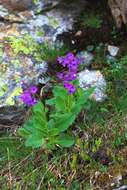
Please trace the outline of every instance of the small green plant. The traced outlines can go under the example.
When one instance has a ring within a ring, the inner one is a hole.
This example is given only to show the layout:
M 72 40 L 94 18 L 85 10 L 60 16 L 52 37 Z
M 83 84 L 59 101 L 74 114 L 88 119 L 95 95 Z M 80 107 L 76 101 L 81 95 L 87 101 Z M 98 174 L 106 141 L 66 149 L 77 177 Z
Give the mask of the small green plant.
M 100 15 L 92 13 L 87 13 L 89 14 L 85 14 L 82 18 L 82 22 L 81 20 L 82 25 L 86 26 L 87 27 L 93 28 L 97 28 L 97 29 L 101 27 L 103 21 L 100 16 Z
M 37 48 L 37 44 L 33 38 L 29 35 L 27 34 L 28 35 L 24 35 L 24 37 L 21 37 L 9 36 L 7 39 L 9 42 L 11 46 L 13 51 L 14 51 L 15 54 L 17 54 L 21 53 L 27 55 L 32 55 L 36 49 Z
M 102 144 L 102 140 L 103 139 L 99 138 L 95 140 L 95 143 L 93 147 L 92 148 L 92 152 L 94 152 L 98 151 Z
M 126 76 L 127 66 L 127 55 L 124 56 L 117 60 L 118 59 L 115 59 L 111 58 L 107 60 L 107 63 L 110 67 L 108 71 L 107 69 L 107 71 L 112 78 L 117 79 L 115 78 L 119 78 L 119 81 L 125 80 Z
M 105 52 L 105 47 L 103 43 L 102 43 L 98 44 L 98 45 L 95 49 L 94 56 L 95 54 L 94 59 L 95 64 L 97 64 L 97 66 L 103 67 L 101 66 L 105 65 L 106 61 Z
M 32 56 L 36 59 L 35 60 L 39 62 L 43 60 L 42 59 L 46 61 L 50 61 L 55 60 L 57 56 L 61 56 L 65 54 L 67 52 L 67 48 L 60 43 L 55 43 L 58 45 L 55 45 L 52 43 L 49 44 L 48 42 L 42 43 L 40 44 L 35 41 L 30 35 L 27 34 L 22 37 L 9 36 L 7 39 L 7 40 L 11 46 L 12 50 L 13 50 L 14 54 L 18 55 L 19 54 L 27 55 Z
M 46 60 L 47 61 L 51 61 L 51 62 L 55 60 L 58 56 L 62 56 L 65 55 L 68 49 L 63 45 L 59 43 L 58 44 L 58 45 L 51 44 L 47 43 L 44 43 L 37 46 L 37 56 L 38 54 L 40 55 L 40 59 Z
M 35 5 L 39 3 L 39 0 L 32 0 L 32 1 Z
M 112 37 L 115 39 L 117 39 L 119 37 L 119 33 L 116 27 L 114 25 L 111 32 Z
M 69 95 L 67 91 L 64 87 L 60 86 L 55 86 L 53 92 L 53 98 L 50 99 L 45 102 L 45 107 L 44 104 L 40 102 L 33 106 L 32 109 L 32 117 L 25 123 L 24 127 L 19 130 L 19 133 L 26 138 L 26 142 L 25 145 L 28 146 L 35 148 L 41 147 L 49 149 L 54 149 L 56 144 L 57 145 L 64 147 L 69 147 L 73 145 L 74 143 L 74 138 L 70 135 L 71 131 L 67 130 L 74 122 L 78 115 L 81 111 L 88 103 L 89 96 L 90 96 L 94 89 L 90 89 L 85 92 L 81 89 L 80 88 L 75 92 L 77 93 Z M 46 109 L 51 105 L 51 109 Z

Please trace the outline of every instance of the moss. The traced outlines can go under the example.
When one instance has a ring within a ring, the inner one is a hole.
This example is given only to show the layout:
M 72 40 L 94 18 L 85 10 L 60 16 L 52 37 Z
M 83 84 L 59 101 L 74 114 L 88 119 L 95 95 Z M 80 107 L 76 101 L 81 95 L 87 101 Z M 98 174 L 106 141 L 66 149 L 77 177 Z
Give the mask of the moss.
M 99 29 L 100 27 L 101 29 L 101 26 L 103 22 L 103 21 L 100 15 L 96 14 L 95 14 L 92 12 L 87 12 L 89 13 L 85 13 L 82 17 L 81 20 L 81 24 L 86 27 L 95 28 Z

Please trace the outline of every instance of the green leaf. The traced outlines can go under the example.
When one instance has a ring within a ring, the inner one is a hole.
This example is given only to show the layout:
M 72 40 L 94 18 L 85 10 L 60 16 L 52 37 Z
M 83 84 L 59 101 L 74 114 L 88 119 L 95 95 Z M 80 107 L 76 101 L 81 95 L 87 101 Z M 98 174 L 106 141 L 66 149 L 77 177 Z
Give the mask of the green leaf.
M 53 119 L 50 119 L 48 123 L 48 128 L 51 129 L 55 126 L 55 123 Z
M 73 103 L 72 112 L 72 113 L 76 115 L 76 116 L 80 113 L 83 108 L 85 108 L 86 104 L 90 103 L 89 102 L 89 98 L 92 93 L 93 93 L 94 89 L 95 88 L 89 88 L 91 89 L 87 89 L 84 93 L 84 90 L 80 89 L 79 90 L 77 96 L 77 101 L 76 101 L 74 105 Z
M 77 80 L 72 81 L 72 84 L 76 86 L 77 88 L 79 85 L 79 80 L 75 79 Z
M 33 132 L 34 126 L 34 118 L 30 119 L 27 121 L 26 122 L 23 127 L 23 128 L 31 134 Z
M 56 128 L 59 128 L 59 131 L 62 132 L 68 129 L 71 124 L 72 126 L 72 122 L 73 123 L 75 119 L 75 115 L 74 115 L 71 113 L 67 113 L 63 114 L 57 114 L 53 116 L 56 118 L 54 118 L 56 122 L 55 121 Z
M 52 106 L 55 104 L 55 100 L 57 99 L 54 98 L 50 98 L 52 99 L 46 100 L 46 104 Z
M 65 112 L 66 110 L 66 100 L 62 100 L 64 99 L 61 97 L 56 97 L 56 100 L 55 105 L 56 111 L 57 111 L 60 112 L 58 111 Z
M 55 127 L 55 123 L 53 119 L 50 119 L 48 123 L 48 136 L 52 137 L 50 136 L 56 136 L 60 133 L 59 129 Z
M 30 134 L 30 132 L 24 128 L 20 128 L 18 131 L 18 134 L 22 136 L 23 137 L 28 137 Z
M 95 87 L 91 87 L 91 88 L 84 90 L 86 91 L 82 90 L 84 91 L 84 95 L 87 100 L 94 91 L 95 89 Z
M 33 134 L 37 131 L 43 135 L 41 136 L 46 136 L 47 132 L 48 132 L 48 128 L 47 123 L 43 122 L 43 120 L 38 120 L 40 119 L 36 120 L 38 119 L 33 116 L 30 120 L 25 123 L 23 128 L 31 134 Z
M 33 113 L 35 114 L 39 113 L 38 114 L 42 115 L 44 111 L 44 106 L 42 102 L 39 102 L 33 106 Z
M 68 95 L 67 90 L 62 86 L 55 86 L 53 90 L 53 93 L 56 98 L 57 96 L 63 98 L 61 99 L 66 99 L 66 98 Z
M 43 145 L 44 145 L 45 142 L 43 137 L 38 133 L 35 134 L 30 136 L 29 136 L 26 141 L 25 144 L 27 147 L 39 148 L 40 147 Z
M 45 130 L 46 132 L 47 128 L 47 122 L 46 111 L 43 104 L 41 103 L 43 102 L 40 102 L 34 106 L 33 107 L 33 121 L 35 128 L 37 128 L 43 131 Z
M 65 135 L 60 136 L 57 140 L 57 142 L 60 146 L 65 147 L 69 147 L 73 145 L 74 143 L 74 138 L 70 136 L 63 134 Z
M 125 132 L 125 139 L 127 139 L 127 132 Z

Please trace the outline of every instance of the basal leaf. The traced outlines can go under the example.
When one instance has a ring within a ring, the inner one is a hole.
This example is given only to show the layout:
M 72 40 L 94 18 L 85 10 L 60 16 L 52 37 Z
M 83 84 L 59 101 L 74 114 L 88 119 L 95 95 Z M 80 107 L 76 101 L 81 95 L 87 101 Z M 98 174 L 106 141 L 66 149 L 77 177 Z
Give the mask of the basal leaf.
M 23 137 L 27 138 L 30 134 L 30 132 L 24 128 L 23 127 L 18 130 L 19 135 L 21 135 Z
M 75 115 L 74 115 L 71 113 L 66 113 L 64 114 L 58 114 L 54 115 L 55 117 L 55 122 L 56 128 L 58 128 L 60 132 L 62 132 L 66 130 L 71 126 L 75 119 Z
M 33 113 L 36 114 L 40 114 L 40 115 L 44 113 L 44 106 L 42 102 L 39 102 L 33 106 Z
M 34 106 L 33 107 L 33 117 L 35 121 L 34 120 L 35 126 L 36 128 L 43 129 L 45 128 L 46 130 L 47 124 L 47 119 L 45 110 L 44 105 L 40 102 L 39 102 Z
M 26 122 L 23 126 L 24 129 L 30 133 L 32 133 L 34 128 L 34 118 L 30 119 L 27 121 Z
M 55 104 L 55 100 L 57 99 L 54 98 L 50 98 L 52 99 L 46 100 L 46 104 L 52 106 Z
M 45 142 L 43 137 L 38 133 L 37 133 L 35 134 L 34 134 L 28 137 L 25 143 L 26 146 L 29 147 L 38 148 L 44 145 Z
M 74 138 L 68 135 L 64 135 L 66 134 L 59 136 L 57 140 L 57 142 L 60 146 L 65 147 L 69 147 L 73 145 L 74 143 Z
M 56 100 L 55 105 L 56 111 L 60 112 L 58 111 L 62 112 L 65 112 L 66 110 L 66 101 L 61 97 L 56 97 Z
M 68 96 L 67 90 L 63 87 L 61 86 L 55 86 L 53 90 L 53 93 L 55 97 L 59 96 L 64 99 Z

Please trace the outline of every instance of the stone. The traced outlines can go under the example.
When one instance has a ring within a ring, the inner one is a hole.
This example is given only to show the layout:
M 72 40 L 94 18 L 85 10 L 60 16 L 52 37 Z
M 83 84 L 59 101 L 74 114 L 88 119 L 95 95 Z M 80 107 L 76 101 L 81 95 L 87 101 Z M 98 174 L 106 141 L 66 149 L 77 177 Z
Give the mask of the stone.
M 42 12 L 50 10 L 57 6 L 61 1 L 62 0 L 41 0 L 36 2 L 35 3 L 35 11 L 38 12 Z
M 0 17 L 2 17 L 2 18 L 8 15 L 9 13 L 7 9 L 2 5 L 0 5 Z
M 32 0 L 0 0 L 0 4 L 4 6 L 6 8 L 11 11 L 24 11 L 29 9 L 30 7 L 31 9 L 32 4 Z
M 118 188 L 112 189 L 115 190 L 127 190 L 127 185 L 124 185 Z
M 115 46 L 111 45 L 108 45 L 108 51 L 110 54 L 110 55 L 114 57 L 117 56 L 118 52 L 119 52 L 119 48 Z
M 61 2 L 61 0 L 36 0 L 38 1 L 34 0 L 36 1 L 32 0 L 0 0 L 0 5 L 4 6 L 7 9 L 11 12 L 15 12 L 24 11 L 31 9 L 32 9 L 36 12 L 38 13 L 39 12 L 49 10 L 53 8 Z
M 92 70 L 92 71 L 85 69 L 87 70 L 82 71 L 78 73 L 79 85 L 79 86 L 85 90 L 92 87 L 95 87 L 94 93 L 92 94 L 91 98 L 97 101 L 97 102 L 101 102 L 105 100 L 106 96 L 105 92 L 106 90 L 106 82 L 103 76 L 100 71 L 98 71 Z
M 82 51 L 78 53 L 77 56 L 81 61 L 81 65 L 85 65 L 83 66 L 87 67 L 91 65 L 94 58 L 93 54 L 86 51 Z
M 126 26 L 127 22 L 127 13 L 126 15 L 127 11 L 127 0 L 108 0 L 108 3 L 110 8 L 115 21 L 118 28 L 120 28 L 124 23 Z
M 17 106 L 8 106 L 4 107 L 0 107 L 0 130 L 3 125 L 3 127 L 7 126 L 8 128 L 17 126 L 22 124 L 24 120 L 24 116 L 26 113 L 27 109 L 22 109 L 22 107 L 18 107 L 17 109 Z
M 112 180 L 112 182 L 111 186 L 114 186 L 119 187 L 123 178 L 122 179 L 122 174 L 120 173 L 116 174 L 118 173 L 116 173 Z
M 11 60 L 6 60 L 6 55 L 3 56 L 5 56 L 5 60 L 2 65 L 2 66 L 5 65 L 5 70 L 3 70 L 3 74 L 1 75 L 0 82 L 0 90 L 1 88 L 0 97 L 0 107 L 7 105 L 10 105 L 21 104 L 20 98 L 19 97 L 22 92 L 22 83 L 24 83 L 27 85 L 34 84 L 38 84 L 38 78 L 41 74 L 46 72 L 47 70 L 47 63 L 45 62 L 39 63 L 41 64 L 35 64 L 30 58 L 23 56 L 25 57 L 19 57 L 19 61 L 18 59 L 16 60 L 11 58 Z M 0 68 L 0 72 L 2 69 L 3 68 Z M 22 64 L 19 63 L 22 62 Z

